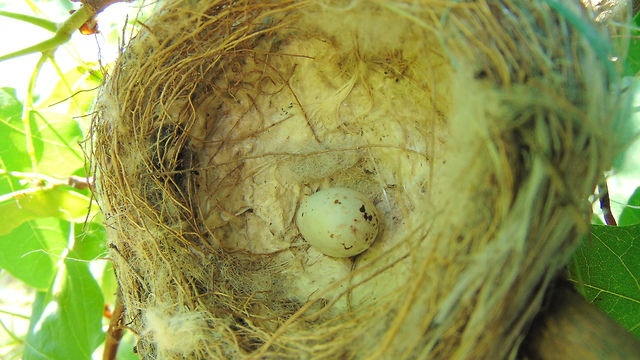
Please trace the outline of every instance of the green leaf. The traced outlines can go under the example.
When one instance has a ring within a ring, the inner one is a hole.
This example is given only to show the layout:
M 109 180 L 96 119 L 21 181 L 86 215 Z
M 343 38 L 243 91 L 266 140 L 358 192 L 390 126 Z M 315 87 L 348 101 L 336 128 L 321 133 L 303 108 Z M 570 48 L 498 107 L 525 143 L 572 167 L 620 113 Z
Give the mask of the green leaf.
M 28 221 L 22 224 L 9 233 L 0 236 L 0 268 L 4 269 L 10 273 L 16 278 L 37 289 L 47 289 L 50 285 L 56 271 L 58 258 L 67 246 L 70 230 L 67 222 L 52 218 Z
M 88 223 L 75 223 L 75 230 L 76 236 L 73 251 L 78 259 L 87 260 L 93 260 L 101 256 L 106 254 L 106 237 L 107 239 L 106 231 L 103 225 L 95 222 Z
M 0 197 L 0 219 L 3 219 L 5 225 L 0 230 L 0 235 L 4 235 L 9 233 L 26 221 L 40 218 L 55 217 L 78 223 L 84 222 L 87 218 L 87 212 L 91 209 L 93 214 L 98 213 L 98 206 L 88 198 L 83 195 L 68 188 L 60 187 L 54 187 L 52 188 L 36 188 L 21 192 L 11 193 Z
M 624 146 L 623 151 L 617 154 L 613 161 L 615 178 L 622 179 L 620 178 L 636 179 L 640 178 L 640 157 L 636 155 L 640 153 L 640 111 L 636 111 L 640 108 L 640 82 L 633 80 L 629 80 L 627 85 L 630 91 L 624 102 L 620 107 L 620 114 L 615 131 L 617 136 Z M 638 50 L 640 53 L 640 32 L 638 35 Z M 640 61 L 640 54 L 639 52 L 637 60 Z
M 110 304 L 115 305 L 116 299 L 116 294 L 118 290 L 118 286 L 112 262 L 108 262 L 103 269 L 100 283 L 102 291 L 105 297 L 105 302 Z
M 640 30 L 632 29 L 630 39 L 626 62 L 625 63 L 625 67 L 624 76 L 636 76 L 640 70 Z M 640 12 L 633 19 L 631 25 L 633 27 L 640 28 Z
M 6 87 L 2 87 L 0 90 L 0 119 L 5 121 L 13 117 L 18 117 L 21 115 L 23 106 L 21 102 L 17 99 L 16 90 L 13 88 Z
M 621 214 L 619 221 L 619 225 L 622 226 L 640 224 L 640 187 L 634 191 L 628 202 L 629 206 L 625 207 Z
M 65 178 L 78 169 L 84 166 L 84 158 L 78 142 L 83 139 L 83 134 L 78 122 L 68 116 L 46 111 L 31 112 L 30 123 L 33 145 L 35 149 L 38 169 L 32 169 L 30 160 L 27 152 L 26 135 L 23 124 L 19 116 L 15 116 L 0 120 L 0 159 L 4 168 L 11 171 L 36 172 L 55 177 Z
M 140 358 L 133 350 L 137 342 L 136 338 L 135 338 L 131 332 L 125 332 L 125 333 L 120 343 L 117 354 L 117 360 L 139 360 Z
M 625 62 L 625 67 L 624 76 L 630 76 L 635 77 L 640 70 L 640 12 L 634 16 L 631 22 L 631 33 L 629 39 L 629 43 L 626 61 Z
M 93 352 L 104 339 L 104 333 L 101 328 L 101 321 L 104 305 L 102 293 L 97 283 L 89 271 L 89 263 L 66 259 L 57 277 L 55 285 L 47 292 L 39 292 L 34 303 L 29 332 L 26 339 L 23 360 L 45 359 L 58 360 L 90 360 Z
M 33 169 L 27 151 L 26 132 L 21 117 L 23 106 L 16 97 L 14 88 L 0 88 L 0 163 L 7 170 L 16 171 L 37 172 L 51 176 L 65 177 L 84 166 L 84 157 L 78 142 L 83 140 L 84 136 L 79 123 L 69 116 L 49 111 L 31 112 L 29 118 L 33 144 L 38 165 L 38 169 Z
M 632 332 L 636 337 L 640 338 L 640 224 L 636 225 L 618 227 L 593 225 L 591 235 L 576 252 L 569 270 L 569 276 L 576 284 L 577 289 L 583 294 L 585 298 L 599 308 L 607 313 Z
M 61 75 L 61 79 L 50 94 L 39 106 L 45 108 L 56 106 L 55 110 L 59 110 L 58 107 L 62 105 L 67 105 L 67 109 L 59 112 L 65 112 L 69 114 L 81 114 L 90 111 L 91 106 L 97 90 L 102 81 L 102 73 L 91 68 L 92 65 L 97 67 L 97 64 L 83 64 L 72 69 Z
M 55 177 L 65 178 L 76 170 L 84 165 L 84 159 L 79 143 L 84 137 L 81 129 L 77 121 L 65 115 L 47 111 L 42 111 L 35 113 L 36 120 L 32 121 L 33 142 L 36 152 L 36 156 L 38 164 L 38 172 Z
M 23 128 L 20 117 L 22 112 L 22 105 L 17 98 L 15 89 L 9 88 L 0 88 L 0 165 L 6 169 L 11 169 L 15 171 L 30 170 L 30 161 L 23 141 L 23 148 L 18 148 L 12 143 L 16 132 Z M 10 188 L 1 193 L 15 191 Z M 23 138 L 25 133 L 21 133 Z

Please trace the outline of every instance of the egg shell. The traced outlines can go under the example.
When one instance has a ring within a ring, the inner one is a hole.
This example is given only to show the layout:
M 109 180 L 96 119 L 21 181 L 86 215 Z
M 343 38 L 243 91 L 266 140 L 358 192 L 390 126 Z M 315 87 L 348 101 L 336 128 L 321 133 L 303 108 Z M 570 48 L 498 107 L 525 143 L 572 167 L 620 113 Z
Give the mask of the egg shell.
M 299 208 L 296 221 L 301 234 L 307 242 L 325 255 L 341 258 L 354 256 L 361 253 L 370 247 L 378 234 L 379 220 L 375 206 L 363 193 L 347 188 L 331 188 L 317 192 L 309 197 Z

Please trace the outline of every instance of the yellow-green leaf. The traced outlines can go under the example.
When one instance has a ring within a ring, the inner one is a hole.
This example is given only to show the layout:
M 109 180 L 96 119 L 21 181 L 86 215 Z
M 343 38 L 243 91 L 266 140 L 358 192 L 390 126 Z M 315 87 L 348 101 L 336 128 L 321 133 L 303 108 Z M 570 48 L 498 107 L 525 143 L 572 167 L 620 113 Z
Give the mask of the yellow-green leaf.
M 0 219 L 3 219 L 4 224 L 0 229 L 0 235 L 8 234 L 23 223 L 30 220 L 51 217 L 55 217 L 74 222 L 83 222 L 88 219 L 90 220 L 87 215 L 90 210 L 92 214 L 98 214 L 98 208 L 96 204 L 84 195 L 66 188 L 60 187 L 54 187 L 52 188 L 39 188 L 24 190 L 0 196 Z M 101 219 L 95 219 L 97 222 Z

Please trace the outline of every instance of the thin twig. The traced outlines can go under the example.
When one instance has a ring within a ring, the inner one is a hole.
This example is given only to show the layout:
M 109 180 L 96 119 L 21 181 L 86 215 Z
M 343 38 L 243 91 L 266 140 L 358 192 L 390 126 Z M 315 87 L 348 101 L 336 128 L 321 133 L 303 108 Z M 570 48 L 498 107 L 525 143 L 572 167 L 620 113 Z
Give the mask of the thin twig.
M 604 219 L 606 224 L 612 226 L 617 226 L 616 220 L 612 213 L 611 208 L 609 192 L 606 180 L 606 178 L 602 183 L 598 185 L 598 189 L 600 196 L 600 207 L 603 213 Z
M 63 180 L 51 177 L 43 174 L 11 171 L 0 169 L 0 176 L 4 175 L 23 180 L 27 180 L 42 183 L 42 187 L 53 187 L 66 185 L 77 189 L 82 190 L 93 187 L 93 177 L 83 177 L 72 175 L 66 179 Z

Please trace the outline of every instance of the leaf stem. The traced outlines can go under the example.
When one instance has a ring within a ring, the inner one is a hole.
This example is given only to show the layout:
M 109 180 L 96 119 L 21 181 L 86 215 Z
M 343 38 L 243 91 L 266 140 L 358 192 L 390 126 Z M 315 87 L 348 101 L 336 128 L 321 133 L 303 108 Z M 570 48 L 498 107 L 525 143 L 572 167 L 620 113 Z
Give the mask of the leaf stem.
M 15 317 L 17 317 L 28 320 L 31 318 L 29 316 L 16 313 L 0 309 L 0 313 L 8 315 Z
M 31 129 L 31 123 L 30 121 L 34 95 L 34 90 L 37 77 L 47 59 L 52 53 L 48 52 L 43 52 L 31 76 L 27 90 L 27 94 L 24 103 L 22 117 L 22 121 L 24 128 L 26 139 L 26 144 L 27 152 L 31 162 L 32 171 L 37 172 L 37 162 Z
M 69 18 L 58 27 L 54 36 L 37 44 L 12 53 L 0 56 L 0 61 L 1 61 L 38 52 L 46 52 L 50 51 L 52 53 L 61 45 L 67 42 L 71 38 L 72 34 L 93 16 L 96 14 L 92 7 L 87 6 L 83 6 L 72 14 Z
M 7 327 L 1 319 L 0 320 L 0 327 L 2 327 L 7 334 L 15 341 L 18 343 L 23 343 L 24 341 L 22 340 Z
M 47 19 L 42 18 L 28 15 L 24 14 L 9 12 L 0 10 L 0 16 L 3 16 L 26 22 L 45 29 L 52 32 L 56 32 L 58 28 L 58 24 L 54 22 Z

